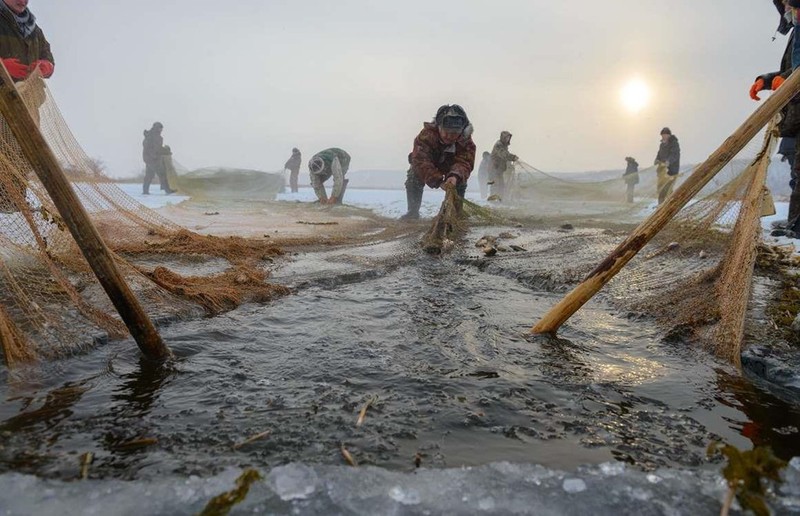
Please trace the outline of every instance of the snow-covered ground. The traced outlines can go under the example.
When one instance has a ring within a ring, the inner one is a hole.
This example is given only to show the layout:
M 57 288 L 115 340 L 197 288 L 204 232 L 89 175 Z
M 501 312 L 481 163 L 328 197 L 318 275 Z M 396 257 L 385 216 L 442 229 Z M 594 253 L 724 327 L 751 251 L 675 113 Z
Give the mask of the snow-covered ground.
M 407 209 L 407 204 L 405 190 L 351 189 L 346 192 L 345 203 L 349 205 L 372 210 L 376 213 L 386 217 L 395 218 L 405 213 Z M 151 195 L 141 195 L 141 185 L 124 183 L 118 185 L 123 191 L 148 208 L 157 209 L 172 204 L 177 204 L 190 198 L 177 194 L 167 195 L 155 188 L 151 188 Z M 423 196 L 423 202 L 420 212 L 422 217 L 432 217 L 437 213 L 444 198 L 444 191 L 426 189 Z M 300 187 L 298 193 L 284 193 L 277 196 L 277 201 L 296 202 L 313 202 L 317 199 L 311 187 Z M 486 201 L 481 201 L 479 193 L 467 191 L 467 199 L 484 205 Z
M 789 202 L 775 202 L 776 214 L 772 216 L 762 218 L 761 220 L 764 230 L 763 237 L 765 242 L 776 245 L 785 246 L 793 246 L 796 253 L 798 250 L 798 245 L 800 244 L 800 240 L 784 237 L 774 237 L 769 234 L 772 230 L 771 224 L 776 221 L 785 222 L 787 221 Z

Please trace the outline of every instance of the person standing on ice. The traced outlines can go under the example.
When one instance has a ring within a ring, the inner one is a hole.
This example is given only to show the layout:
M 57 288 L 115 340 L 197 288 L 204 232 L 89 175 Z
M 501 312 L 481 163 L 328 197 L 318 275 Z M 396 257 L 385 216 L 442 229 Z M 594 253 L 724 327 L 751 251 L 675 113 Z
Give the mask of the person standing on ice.
M 759 75 L 754 82 L 750 90 L 750 97 L 756 101 L 760 100 L 758 93 L 765 90 L 777 90 L 793 70 L 800 66 L 800 41 L 797 37 L 797 32 L 794 28 L 798 22 L 798 10 L 800 6 L 800 0 L 772 0 L 781 16 L 778 31 L 782 34 L 790 34 L 789 40 L 781 61 L 780 71 Z M 800 97 L 794 97 L 782 110 L 782 119 L 778 127 L 780 134 L 784 139 L 792 137 L 795 141 L 794 158 L 790 162 L 792 168 L 791 175 L 794 180 L 800 172 L 800 139 L 798 135 L 800 131 Z M 799 181 L 789 181 L 793 185 L 790 201 L 787 220 L 785 224 L 781 224 L 772 232 L 772 236 L 785 236 L 793 238 L 800 238 L 800 188 Z
M 481 197 L 482 199 L 486 199 L 488 195 L 489 185 L 488 186 L 491 164 L 491 152 L 483 152 L 481 161 L 478 170 L 479 185 Z
M 290 187 L 292 193 L 298 193 L 298 183 L 299 173 L 302 161 L 302 156 L 300 150 L 296 148 L 293 148 L 291 157 L 287 161 L 284 166 L 284 170 L 290 170 Z
M 654 162 L 657 167 L 657 178 L 658 204 L 662 204 L 671 193 L 678 175 L 680 167 L 680 146 L 677 137 L 673 135 L 669 127 L 665 127 L 660 131 L 661 141 L 657 155 Z
M 634 195 L 635 185 L 639 183 L 639 176 L 638 172 L 639 166 L 638 162 L 632 157 L 626 157 L 625 159 L 627 163 L 626 170 L 623 177 L 627 187 L 627 203 L 634 203 Z
M 351 158 L 349 154 L 340 148 L 328 148 L 314 155 L 309 162 L 310 180 L 312 186 L 320 204 L 341 204 L 345 193 L 348 180 L 344 177 L 349 169 Z M 333 176 L 333 187 L 329 199 L 323 183 Z
M 518 157 L 509 151 L 512 134 L 507 131 L 502 131 L 499 139 L 494 146 L 491 155 L 492 160 L 490 170 L 491 194 L 490 198 L 501 201 L 505 195 L 505 184 L 506 174 L 509 169 L 509 164 L 517 161 Z
M 164 146 L 162 137 L 163 125 L 159 122 L 155 122 L 150 130 L 144 130 L 143 151 L 143 160 L 145 163 L 145 175 L 143 185 L 143 195 L 149 195 L 150 185 L 156 174 L 159 178 L 161 189 L 165 191 L 168 196 L 176 191 L 171 189 L 168 182 L 166 170 L 163 161 L 163 157 L 171 153 L 170 149 Z
M 454 104 L 441 106 L 438 110 L 432 122 L 424 122 L 422 130 L 414 140 L 413 149 L 409 156 L 410 167 L 405 184 L 408 208 L 407 213 L 402 216 L 401 220 L 418 220 L 425 185 L 435 189 L 447 183 L 455 187 L 458 194 L 463 198 L 467 187 L 467 182 L 474 167 L 476 147 L 472 139 L 473 128 L 462 106 Z

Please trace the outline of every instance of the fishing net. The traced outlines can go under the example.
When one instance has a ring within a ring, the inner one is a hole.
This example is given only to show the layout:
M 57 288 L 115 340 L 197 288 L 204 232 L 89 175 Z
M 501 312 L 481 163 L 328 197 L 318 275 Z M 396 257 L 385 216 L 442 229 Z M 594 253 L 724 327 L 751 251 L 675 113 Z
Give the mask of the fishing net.
M 263 200 L 274 200 L 277 194 L 285 192 L 285 176 L 283 172 L 266 172 L 255 170 L 218 167 L 209 167 L 191 171 L 174 161 L 171 155 L 162 157 L 170 188 L 195 199 L 234 200 L 258 199 Z
M 741 152 L 678 213 L 600 293 L 599 297 L 624 310 L 633 318 L 650 317 L 663 327 L 667 336 L 701 343 L 723 358 L 738 365 L 756 256 L 761 237 L 760 217 L 774 213 L 771 197 L 765 187 L 766 175 L 776 138 L 772 130 L 765 130 Z M 504 213 L 520 217 L 533 217 L 546 224 L 562 224 L 571 229 L 573 223 L 632 228 L 652 213 L 658 205 L 658 176 L 655 166 L 640 171 L 633 203 L 626 199 L 626 183 L 621 174 L 597 173 L 590 177 L 570 177 L 544 173 L 525 163 L 519 163 L 515 169 Z M 553 246 L 544 245 L 530 254 L 556 254 L 562 261 L 560 283 L 578 283 L 598 266 L 597 253 L 582 261 L 573 239 L 563 234 Z M 608 237 L 595 235 L 594 244 L 606 254 L 615 248 Z M 676 179 L 676 188 L 693 170 L 685 168 Z M 591 236 L 582 245 L 593 245 Z M 622 242 L 625 234 L 611 241 Z
M 265 239 L 219 238 L 201 235 L 188 231 L 135 201 L 104 175 L 97 162 L 89 158 L 72 134 L 44 81 L 38 75 L 18 84 L 19 92 L 97 229 L 113 253 L 119 269 L 149 315 L 157 323 L 218 313 L 248 301 L 261 301 L 287 292 L 285 288 L 267 283 L 269 273 L 265 265 L 283 252 L 277 245 Z M 6 364 L 13 365 L 39 358 L 48 358 L 76 352 L 87 346 L 127 336 L 127 331 L 59 215 L 52 200 L 22 152 L 4 119 L 0 117 L 0 296 L 0 339 Z M 253 188 L 262 177 L 238 188 Z
M 441 254 L 453 248 L 457 239 L 462 235 L 466 227 L 464 219 L 463 200 L 457 193 L 455 187 L 446 186 L 446 195 L 439 212 L 435 217 L 430 228 L 421 241 L 422 248 L 429 254 Z

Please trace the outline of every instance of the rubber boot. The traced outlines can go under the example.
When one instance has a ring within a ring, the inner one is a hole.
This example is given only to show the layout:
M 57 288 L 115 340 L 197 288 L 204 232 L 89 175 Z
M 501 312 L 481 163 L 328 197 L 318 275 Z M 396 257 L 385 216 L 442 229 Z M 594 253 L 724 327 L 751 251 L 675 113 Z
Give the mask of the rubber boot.
M 420 218 L 419 212 L 421 205 L 424 188 L 424 186 L 412 171 L 409 171 L 405 184 L 406 188 L 408 210 L 406 214 L 400 217 L 400 220 L 415 220 Z

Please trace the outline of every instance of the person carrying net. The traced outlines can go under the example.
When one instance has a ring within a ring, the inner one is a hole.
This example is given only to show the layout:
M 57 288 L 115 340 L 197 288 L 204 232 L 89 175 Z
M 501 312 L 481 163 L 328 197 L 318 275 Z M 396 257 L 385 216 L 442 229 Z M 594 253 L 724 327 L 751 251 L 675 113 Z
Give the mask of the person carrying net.
M 166 155 L 171 155 L 171 150 L 163 145 L 163 135 L 162 137 L 163 125 L 159 122 L 155 122 L 150 130 L 144 130 L 143 151 L 143 160 L 145 163 L 145 175 L 143 185 L 143 195 L 149 195 L 150 185 L 156 174 L 159 178 L 161 188 L 168 195 L 176 192 L 169 186 L 166 169 L 162 158 Z
M 623 177 L 627 187 L 626 196 L 627 203 L 634 203 L 634 195 L 635 187 L 639 182 L 639 163 L 632 157 L 626 157 L 625 159 L 627 164 Z
M 488 200 L 493 200 L 502 201 L 506 194 L 506 176 L 508 172 L 513 171 L 513 163 L 517 161 L 518 157 L 509 151 L 512 134 L 507 131 L 502 131 L 499 139 L 494 146 L 491 155 L 490 182 L 491 188 L 491 194 Z
M 680 169 L 680 146 L 677 137 L 673 135 L 671 131 L 667 126 L 660 131 L 661 141 L 657 155 L 653 163 L 657 166 L 657 180 L 658 202 L 659 204 L 663 203 L 672 191 Z
M 454 104 L 441 106 L 438 110 L 432 122 L 424 122 L 422 130 L 414 140 L 413 149 L 408 158 L 410 165 L 405 184 L 407 196 L 408 210 L 400 219 L 405 220 L 418 220 L 425 185 L 436 189 L 447 183 L 455 187 L 459 196 L 463 199 L 467 186 L 467 182 L 474 167 L 476 147 L 472 139 L 473 128 L 462 106 Z

